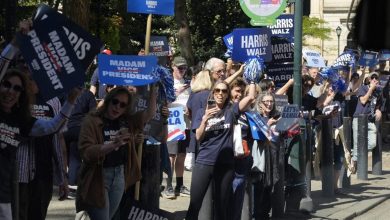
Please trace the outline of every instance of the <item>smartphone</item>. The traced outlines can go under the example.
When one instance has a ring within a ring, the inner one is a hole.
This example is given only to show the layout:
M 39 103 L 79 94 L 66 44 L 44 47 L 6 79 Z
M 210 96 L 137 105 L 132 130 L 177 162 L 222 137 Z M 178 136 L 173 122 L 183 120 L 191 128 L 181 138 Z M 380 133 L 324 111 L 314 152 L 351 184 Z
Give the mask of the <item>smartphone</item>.
M 210 109 L 215 107 L 216 105 L 216 101 L 213 99 L 209 99 L 207 103 L 207 108 Z

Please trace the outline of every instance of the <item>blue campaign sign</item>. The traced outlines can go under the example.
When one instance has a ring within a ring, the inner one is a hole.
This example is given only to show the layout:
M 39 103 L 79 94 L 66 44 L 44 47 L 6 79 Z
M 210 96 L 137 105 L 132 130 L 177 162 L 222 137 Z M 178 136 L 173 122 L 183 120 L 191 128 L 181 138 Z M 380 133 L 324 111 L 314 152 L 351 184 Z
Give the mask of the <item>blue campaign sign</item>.
M 354 59 L 355 59 L 354 55 L 350 52 L 344 52 L 336 59 L 334 63 L 331 67 L 335 69 L 342 69 L 347 68 L 347 67 L 355 62 Z
M 85 69 L 76 54 L 73 47 L 70 43 L 64 29 L 53 20 L 46 19 L 34 24 L 33 28 L 27 35 L 23 34 L 18 34 L 17 37 L 18 44 L 24 58 L 32 73 L 32 76 L 39 88 L 39 92 L 45 101 L 64 94 L 74 87 L 82 86 L 84 84 L 85 76 Z
M 293 39 L 294 35 L 294 15 L 292 14 L 283 14 L 276 18 L 275 24 L 271 26 L 267 26 L 267 28 L 269 28 L 271 30 L 272 36 L 284 37 L 285 38 Z
M 127 85 L 138 86 L 150 84 L 155 82 L 159 79 L 152 75 L 153 70 L 157 65 L 157 56 L 144 56 L 122 55 L 111 55 L 99 54 L 98 57 L 99 74 L 99 78 L 101 82 L 106 84 L 121 85 Z
M 233 45 L 233 52 L 232 56 L 233 60 L 238 61 L 242 61 L 244 62 L 250 58 L 257 57 L 263 58 L 264 62 L 272 61 L 271 38 L 271 33 L 269 29 L 265 28 L 249 28 L 247 29 L 234 29 L 233 34 L 234 38 Z
M 233 49 L 233 33 L 230 33 L 226 35 L 223 37 L 223 40 L 227 48 L 231 50 Z
M 365 51 L 361 56 L 358 63 L 359 63 L 360 66 L 364 66 L 371 67 L 377 64 L 378 62 L 377 56 L 378 54 L 377 52 L 367 51 Z
M 38 8 L 33 21 L 35 27 L 38 23 L 44 20 L 49 20 L 54 23 L 63 28 L 67 37 L 75 52 L 77 57 L 81 62 L 84 67 L 84 72 L 90 65 L 100 51 L 103 47 L 103 43 L 96 37 L 92 35 L 81 27 L 68 18 L 64 15 L 59 13 L 47 5 L 41 4 Z
M 160 56 L 168 56 L 169 54 L 169 48 L 168 41 L 166 36 L 151 36 L 150 39 L 150 46 L 149 55 Z
M 276 87 L 279 88 L 283 86 L 289 79 L 293 78 L 293 67 L 294 67 L 293 63 L 272 63 L 274 62 L 266 64 L 266 68 L 267 76 L 273 80 L 275 84 Z
M 381 53 L 380 54 L 378 59 L 382 61 L 383 60 L 390 60 L 390 50 L 383 50 L 379 52 Z
M 271 37 L 272 49 L 272 62 L 282 63 L 289 62 L 293 62 L 294 56 L 294 43 L 289 41 L 288 39 L 274 36 Z
M 140 13 L 148 14 L 169 15 L 173 16 L 174 14 L 174 0 L 127 0 L 127 12 Z

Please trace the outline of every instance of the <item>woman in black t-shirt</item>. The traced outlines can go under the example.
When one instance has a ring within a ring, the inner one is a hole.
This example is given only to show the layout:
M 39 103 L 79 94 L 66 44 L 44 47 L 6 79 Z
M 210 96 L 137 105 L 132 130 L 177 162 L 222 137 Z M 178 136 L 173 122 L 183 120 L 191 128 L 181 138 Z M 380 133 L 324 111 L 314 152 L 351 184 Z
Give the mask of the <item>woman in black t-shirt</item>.
M 216 219 L 229 219 L 229 209 L 227 209 L 230 202 L 229 198 L 232 192 L 232 182 L 234 171 L 233 148 L 233 126 L 234 122 L 242 111 L 243 113 L 255 99 L 255 84 L 251 83 L 248 97 L 243 98 L 239 103 L 231 105 L 230 100 L 229 86 L 226 82 L 218 81 L 214 86 L 211 96 L 215 102 L 209 102 L 206 109 L 200 109 L 197 114 L 196 118 L 192 127 L 196 129 L 196 138 L 199 143 L 199 151 L 195 166 L 192 173 L 191 192 L 191 198 L 189 208 L 187 214 L 186 219 L 198 219 L 199 211 L 201 207 L 203 199 L 205 195 L 210 182 L 212 182 L 214 187 L 212 194 L 214 201 L 215 213 Z
M 30 136 L 42 136 L 56 132 L 64 123 L 71 113 L 73 106 L 68 104 L 73 104 L 80 91 L 76 89 L 71 92 L 68 96 L 68 102 L 64 105 L 59 114 L 50 120 L 38 120 L 32 117 L 30 111 L 30 99 L 29 94 L 32 94 L 30 90 L 26 76 L 22 73 L 16 70 L 8 70 L 3 78 L 0 82 L 0 215 L 5 219 L 12 219 L 11 210 L 12 188 L 12 176 L 15 168 L 16 152 L 17 148 L 22 141 L 26 141 L 26 138 Z

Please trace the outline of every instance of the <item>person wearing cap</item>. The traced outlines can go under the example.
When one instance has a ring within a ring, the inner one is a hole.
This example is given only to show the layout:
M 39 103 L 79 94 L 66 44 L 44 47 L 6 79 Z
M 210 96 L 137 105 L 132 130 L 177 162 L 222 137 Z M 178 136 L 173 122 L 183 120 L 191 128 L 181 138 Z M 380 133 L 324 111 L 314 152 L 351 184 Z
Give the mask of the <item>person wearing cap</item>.
M 359 115 L 364 114 L 368 115 L 368 150 L 371 150 L 376 147 L 377 134 L 377 130 L 375 122 L 380 121 L 382 116 L 381 109 L 382 103 L 382 98 L 380 92 L 378 88 L 379 82 L 379 74 L 376 72 L 371 72 L 368 78 L 369 84 L 367 85 L 363 84 L 359 89 L 357 93 L 358 101 L 354 115 L 352 126 L 353 130 L 353 134 L 354 140 L 357 140 L 358 132 L 358 119 Z M 353 146 L 353 150 L 351 166 L 351 172 L 356 174 L 357 148 L 357 141 L 354 141 Z
M 101 83 L 99 79 L 98 68 L 98 66 L 93 73 L 90 83 L 90 91 L 95 95 L 97 99 L 104 99 L 104 98 L 106 94 L 106 85 Z M 112 51 L 108 49 L 105 49 L 100 53 L 108 55 L 112 55 Z
M 169 107 L 183 107 L 185 124 L 186 124 L 186 139 L 182 140 L 169 142 L 167 143 L 168 151 L 170 159 L 171 167 L 172 171 L 174 171 L 176 175 L 176 186 L 173 190 L 172 184 L 172 180 L 173 174 L 167 178 L 167 185 L 166 189 L 163 194 L 164 197 L 170 199 L 174 199 L 178 196 L 183 196 L 188 197 L 190 193 L 189 189 L 183 185 L 184 163 L 186 156 L 186 150 L 189 144 L 189 135 L 190 121 L 188 117 L 186 105 L 188 99 L 191 92 L 190 85 L 190 81 L 185 79 L 185 75 L 188 68 L 187 62 L 182 56 L 178 56 L 173 59 L 172 66 L 174 82 L 174 86 L 176 97 L 175 102 L 171 103 Z

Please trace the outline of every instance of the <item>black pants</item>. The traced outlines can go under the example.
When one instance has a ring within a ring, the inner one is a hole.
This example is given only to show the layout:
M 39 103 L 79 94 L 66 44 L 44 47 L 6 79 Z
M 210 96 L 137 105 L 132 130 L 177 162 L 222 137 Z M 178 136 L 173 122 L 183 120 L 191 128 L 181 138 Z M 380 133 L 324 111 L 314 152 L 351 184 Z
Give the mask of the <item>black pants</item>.
M 36 178 L 28 183 L 19 183 L 19 220 L 44 220 L 46 217 L 48 207 L 52 197 L 53 189 L 53 178 Z
M 188 220 L 192 219 L 197 220 L 202 204 L 203 199 L 207 191 L 207 189 L 210 183 L 213 185 L 213 192 L 212 194 L 214 202 L 215 215 L 215 219 L 220 220 L 226 220 L 231 219 L 231 215 L 229 215 L 229 205 L 232 193 L 232 184 L 233 176 L 234 172 L 233 165 L 228 165 L 224 164 L 212 166 L 208 165 L 196 164 L 192 171 L 191 192 L 191 196 L 190 203 L 186 218 Z

